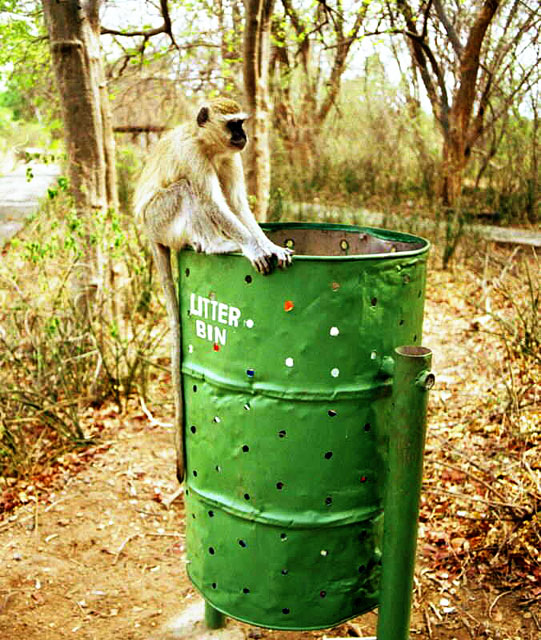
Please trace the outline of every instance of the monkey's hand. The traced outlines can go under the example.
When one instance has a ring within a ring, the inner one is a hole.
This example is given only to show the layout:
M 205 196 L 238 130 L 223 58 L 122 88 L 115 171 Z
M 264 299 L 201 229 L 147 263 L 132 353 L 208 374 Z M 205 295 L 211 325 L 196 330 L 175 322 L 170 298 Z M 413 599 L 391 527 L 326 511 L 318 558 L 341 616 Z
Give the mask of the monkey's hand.
M 243 247 L 243 254 L 248 258 L 255 269 L 264 275 L 271 273 L 276 265 L 283 269 L 290 265 L 292 260 L 292 251 L 287 248 L 280 247 L 269 241 L 263 244 L 255 243 Z
M 242 254 L 249 260 L 256 271 L 264 275 L 271 273 L 273 269 L 273 253 L 266 248 L 264 248 L 256 242 L 251 242 L 250 244 L 242 246 Z
M 269 241 L 269 248 L 272 253 L 273 258 L 275 259 L 279 268 L 284 269 L 290 266 L 292 262 L 292 258 L 293 252 L 291 249 L 278 246 Z

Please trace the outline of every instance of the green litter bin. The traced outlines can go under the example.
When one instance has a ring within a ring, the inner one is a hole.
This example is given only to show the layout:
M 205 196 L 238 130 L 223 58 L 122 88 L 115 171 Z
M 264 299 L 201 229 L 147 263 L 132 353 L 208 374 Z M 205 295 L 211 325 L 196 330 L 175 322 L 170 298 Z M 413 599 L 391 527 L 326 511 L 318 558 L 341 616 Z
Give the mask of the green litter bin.
M 254 625 L 283 630 L 324 629 L 380 606 L 378 639 L 393 640 L 407 639 L 424 439 L 427 388 L 431 387 L 430 352 L 421 346 L 428 241 L 411 235 L 383 230 L 341 225 L 288 223 L 263 225 L 268 236 L 276 243 L 296 250 L 292 268 L 264 277 L 254 272 L 247 260 L 238 254 L 205 256 L 188 250 L 179 253 L 186 461 L 187 572 L 208 603 L 210 626 L 219 625 L 219 612 Z

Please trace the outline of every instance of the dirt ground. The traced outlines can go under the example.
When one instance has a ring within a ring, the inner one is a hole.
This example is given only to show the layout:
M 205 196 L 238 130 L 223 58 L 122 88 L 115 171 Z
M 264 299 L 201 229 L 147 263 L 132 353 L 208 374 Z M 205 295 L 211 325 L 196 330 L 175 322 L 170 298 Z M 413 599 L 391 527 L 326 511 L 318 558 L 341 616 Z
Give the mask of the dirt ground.
M 176 638 L 218 638 L 221 634 L 206 633 L 196 617 L 200 614 L 200 598 L 186 577 L 185 566 L 183 495 L 168 503 L 177 490 L 170 428 L 136 408 L 127 419 L 118 418 L 112 408 L 106 417 L 105 437 L 78 472 L 74 472 L 70 453 L 65 456 L 65 469 L 50 494 L 37 497 L 27 487 L 25 503 L 0 523 L 0 638 L 15 640 L 60 640 L 66 638 L 86 640 L 172 640 Z M 488 638 L 495 640 L 540 640 L 539 610 L 521 605 L 517 591 L 496 591 L 463 574 L 458 580 L 432 568 L 420 538 L 411 637 L 426 640 L 466 640 Z M 453 275 L 432 272 L 424 343 L 435 351 L 434 368 L 440 381 L 455 378 L 469 346 L 464 343 L 464 328 L 468 323 L 455 300 L 448 295 L 453 286 Z M 373 636 L 376 614 L 368 614 L 332 630 L 317 632 L 283 632 L 263 630 L 229 620 L 230 637 L 297 640 Z M 179 615 L 192 626 L 188 633 L 180 631 Z M 464 394 L 472 391 L 475 380 L 462 381 Z M 438 403 L 438 385 L 433 396 Z

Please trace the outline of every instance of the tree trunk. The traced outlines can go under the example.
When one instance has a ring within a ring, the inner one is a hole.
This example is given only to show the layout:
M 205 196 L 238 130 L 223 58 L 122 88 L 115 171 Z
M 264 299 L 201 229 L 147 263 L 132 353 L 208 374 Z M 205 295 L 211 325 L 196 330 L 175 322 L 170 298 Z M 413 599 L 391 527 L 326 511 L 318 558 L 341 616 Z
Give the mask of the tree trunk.
M 446 207 L 453 207 L 457 205 L 462 191 L 463 173 L 467 163 L 467 159 L 464 152 L 464 146 L 461 142 L 459 134 L 455 130 L 454 135 L 449 135 L 444 138 L 442 156 L 441 194 L 442 204 Z
M 88 236 L 85 259 L 81 263 L 84 273 L 79 272 L 78 282 L 79 298 L 88 301 L 103 281 L 104 271 L 99 245 L 90 243 L 92 219 L 96 214 L 105 216 L 109 208 L 117 206 L 117 199 L 113 133 L 99 43 L 99 10 L 100 0 L 43 0 L 44 15 L 48 31 L 53 65 L 60 97 L 64 126 L 70 188 L 78 214 L 82 220 Z
M 454 207 L 461 194 L 463 174 L 471 156 L 471 149 L 483 131 L 484 118 L 489 97 L 490 81 L 482 88 L 479 81 L 479 75 L 484 40 L 502 0 L 484 0 L 472 21 L 465 46 L 461 45 L 452 23 L 447 16 L 444 5 L 440 0 L 435 1 L 436 12 L 454 51 L 458 65 L 455 72 L 456 86 L 451 105 L 449 102 L 443 69 L 447 64 L 444 57 L 438 61 L 426 38 L 426 28 L 422 33 L 418 33 L 414 10 L 407 0 L 396 0 L 396 4 L 406 23 L 407 31 L 404 32 L 413 55 L 413 60 L 419 71 L 432 106 L 433 112 L 441 128 L 444 140 L 442 158 L 441 193 L 442 204 L 448 207 Z M 475 115 L 474 108 L 479 93 L 481 93 Z M 428 8 L 425 18 L 425 27 L 429 10 Z
M 268 92 L 268 75 L 270 55 L 270 39 L 271 17 L 275 0 L 245 0 L 244 59 L 244 82 L 246 103 L 252 117 L 249 123 L 250 142 L 247 151 L 247 183 L 248 193 L 255 198 L 254 212 L 258 220 L 266 221 L 270 190 L 270 162 L 269 139 L 270 121 Z

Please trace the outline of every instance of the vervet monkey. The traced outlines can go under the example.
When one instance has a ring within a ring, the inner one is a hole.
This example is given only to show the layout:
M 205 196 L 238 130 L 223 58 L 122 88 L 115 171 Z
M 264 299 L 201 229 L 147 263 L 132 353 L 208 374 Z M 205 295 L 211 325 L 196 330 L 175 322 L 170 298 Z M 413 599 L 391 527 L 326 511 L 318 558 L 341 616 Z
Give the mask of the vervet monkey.
M 177 456 L 177 477 L 181 483 L 184 477 L 183 402 L 181 383 L 181 332 L 178 314 L 178 305 L 171 265 L 171 251 L 177 251 L 188 245 L 199 251 L 211 254 L 240 251 L 261 274 L 269 274 L 276 263 L 281 269 L 291 265 L 291 250 L 273 244 L 264 234 L 254 218 L 248 203 L 240 153 L 248 141 L 242 125 L 247 116 L 236 101 L 220 98 L 209 101 L 201 107 L 195 120 L 180 126 L 161 138 L 144 167 L 135 192 L 135 210 L 149 238 L 159 275 L 164 291 L 172 335 L 172 374 L 175 397 L 175 441 Z

